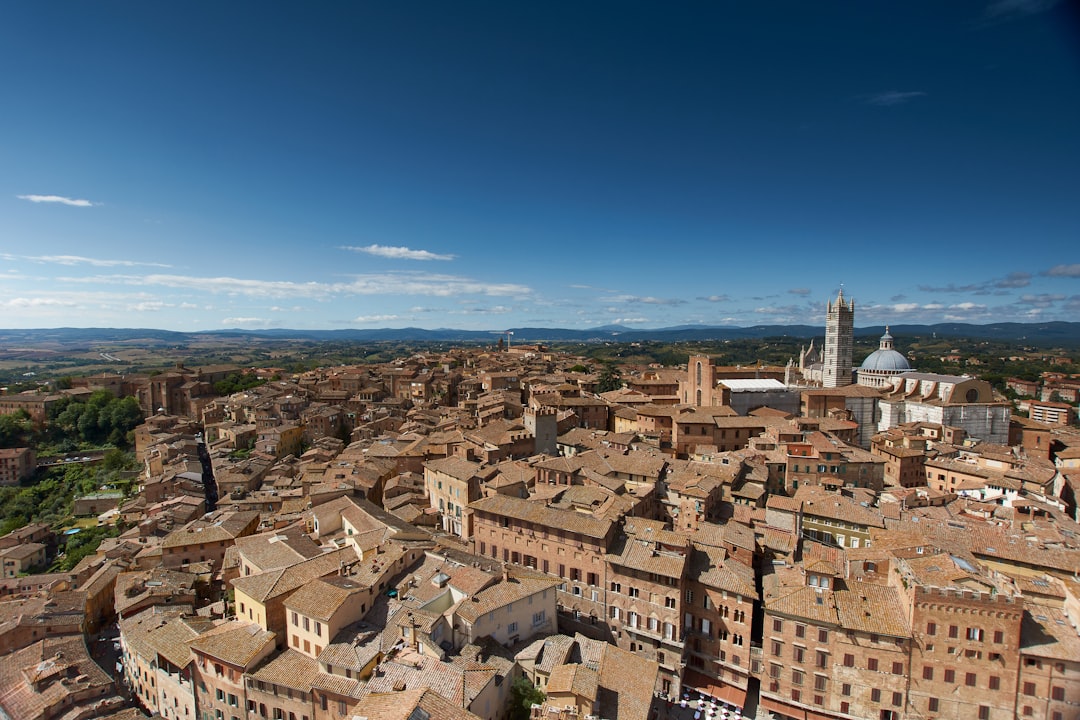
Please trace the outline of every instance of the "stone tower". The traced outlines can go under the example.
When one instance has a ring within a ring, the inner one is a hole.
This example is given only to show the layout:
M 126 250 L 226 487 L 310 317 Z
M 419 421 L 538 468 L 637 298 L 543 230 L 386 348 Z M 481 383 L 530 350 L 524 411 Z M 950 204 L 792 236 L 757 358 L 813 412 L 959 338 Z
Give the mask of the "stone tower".
M 525 407 L 522 420 L 525 428 L 535 439 L 535 453 L 555 456 L 559 455 L 557 444 L 557 411 L 552 408 L 539 408 Z
M 844 300 L 841 288 L 836 300 L 828 302 L 827 311 L 822 381 L 823 387 L 840 387 L 852 384 L 852 367 L 854 316 L 854 300 Z

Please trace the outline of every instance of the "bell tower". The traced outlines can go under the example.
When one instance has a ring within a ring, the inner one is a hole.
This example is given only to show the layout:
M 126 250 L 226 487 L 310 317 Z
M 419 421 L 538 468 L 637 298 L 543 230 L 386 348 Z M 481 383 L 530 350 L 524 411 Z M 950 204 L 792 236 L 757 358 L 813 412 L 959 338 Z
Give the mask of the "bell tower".
M 852 384 L 852 367 L 854 316 L 854 299 L 844 300 L 842 287 L 835 301 L 828 301 L 827 310 L 822 383 L 824 387 L 840 387 Z

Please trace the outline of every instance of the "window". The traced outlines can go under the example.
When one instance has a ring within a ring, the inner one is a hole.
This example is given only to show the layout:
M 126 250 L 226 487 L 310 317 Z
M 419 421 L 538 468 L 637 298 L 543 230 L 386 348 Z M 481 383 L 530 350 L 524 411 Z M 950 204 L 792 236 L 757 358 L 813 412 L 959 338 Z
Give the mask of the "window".
M 825 676 L 817 675 L 816 674 L 815 679 L 814 689 L 817 691 L 824 692 L 827 688 L 827 679 Z
M 782 632 L 783 628 L 783 624 L 781 619 L 774 618 L 773 623 L 773 631 L 778 633 Z
M 291 613 L 292 623 L 295 626 L 299 626 L 298 613 L 294 611 Z M 240 610 L 243 612 L 243 605 Z
M 827 659 L 828 655 L 826 651 L 817 650 L 816 655 L 815 666 L 819 668 L 827 668 Z
M 903 663 L 901 662 L 892 662 L 892 674 L 897 675 L 904 675 Z
M 840 702 L 840 707 L 841 713 L 845 714 L 849 714 L 850 708 L 850 703 L 846 701 Z
M 507 625 L 507 631 L 509 634 L 513 634 L 517 632 L 518 628 L 518 624 L 516 622 L 512 622 Z
M 781 666 L 776 664 L 771 664 L 770 669 L 770 677 L 774 679 L 779 679 L 781 675 Z
M 317 621 L 316 621 L 314 625 L 315 627 L 315 634 L 321 637 L 321 628 L 322 630 L 321 622 Z
M 795 702 L 801 702 L 801 691 L 798 689 L 792 689 L 791 694 L 792 700 Z
M 238 707 L 238 697 L 234 694 L 228 694 L 228 704 L 233 707 Z
M 685 590 L 685 601 L 692 604 L 694 595 L 693 590 Z
M 931 697 L 928 701 L 928 712 L 937 712 L 939 709 L 939 700 L 935 697 Z
M 676 606 L 676 599 L 673 597 L 666 597 L 665 600 L 665 607 L 669 609 L 674 609 Z
M 898 707 L 903 704 L 903 697 L 902 693 L 898 692 L 892 692 L 892 705 Z
M 848 683 L 843 683 L 841 689 L 841 695 L 846 696 L 850 696 L 852 691 L 852 686 Z
M 990 676 L 988 681 L 989 689 L 994 690 L 1000 690 L 1000 677 L 996 676 Z
M 804 638 L 806 633 L 806 625 L 796 624 L 795 629 L 795 633 L 797 638 Z
M 1065 701 L 1065 691 L 1064 687 L 1055 686 L 1051 688 L 1051 698 L 1055 701 Z
M 854 655 L 850 654 L 844 654 L 843 665 L 846 667 L 854 667 Z
M 635 587 L 629 587 L 627 593 L 630 597 L 634 598 L 638 598 L 640 595 L 640 590 Z
M 819 629 L 818 634 L 818 642 L 824 644 L 828 643 L 828 631 L 824 629 Z
M 221 688 L 217 688 L 215 693 L 216 699 L 220 702 L 225 702 L 225 692 Z
M 805 652 L 804 648 L 800 647 L 793 647 L 793 657 L 796 662 L 800 663 L 804 662 L 804 658 Z
M 966 629 L 966 639 L 970 641 L 982 641 L 983 637 L 983 630 L 980 628 L 976 628 L 970 627 Z
M 881 698 L 881 691 L 878 687 L 871 690 L 871 701 L 875 703 L 879 703 Z
M 944 671 L 944 681 L 947 683 L 955 683 L 955 670 L 951 668 L 946 668 Z
M 1004 643 L 1004 633 L 1000 630 L 996 630 L 994 633 L 994 637 L 993 642 L 999 644 Z
M 977 677 L 976 673 L 969 672 L 965 674 L 965 685 L 971 687 L 975 687 L 977 683 Z
M 305 631 L 309 631 L 310 629 L 310 625 L 309 618 L 305 617 L 303 619 L 303 627 Z
M 983 705 L 979 706 L 978 715 L 979 720 L 989 720 L 990 714 L 990 707 Z
M 795 685 L 802 685 L 804 680 L 804 673 L 800 670 L 794 669 L 796 670 L 792 670 L 792 683 Z
M 954 639 L 958 637 L 958 627 L 954 625 L 950 625 L 948 632 L 948 637 Z
M 620 593 L 621 591 L 621 584 L 617 582 L 612 582 L 611 585 L 611 591 L 616 593 Z
M 1032 682 L 1024 682 L 1022 691 L 1025 696 L 1034 696 L 1036 693 L 1035 684 Z
M 928 622 L 927 625 L 926 634 L 931 636 L 936 635 L 936 623 L 932 622 Z
M 776 640 L 772 640 L 772 654 L 775 656 L 780 656 L 782 652 L 782 643 Z
M 877 658 L 869 658 L 867 661 L 867 666 L 868 670 L 873 671 L 878 671 L 878 662 Z

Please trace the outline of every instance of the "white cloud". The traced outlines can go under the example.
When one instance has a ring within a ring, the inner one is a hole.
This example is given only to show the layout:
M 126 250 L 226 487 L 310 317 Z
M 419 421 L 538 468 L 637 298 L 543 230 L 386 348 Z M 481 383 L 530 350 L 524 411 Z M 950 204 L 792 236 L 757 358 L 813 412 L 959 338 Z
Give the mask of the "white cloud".
M 649 322 L 649 319 L 644 317 L 630 317 L 626 318 L 619 318 L 612 320 L 613 324 L 624 325 L 633 323 L 633 324 Z
M 0 258 L 10 261 L 23 260 L 41 263 L 57 264 L 67 266 L 88 265 L 98 267 L 153 267 L 168 268 L 173 266 L 165 264 L 152 262 L 143 262 L 127 260 L 112 260 L 92 258 L 74 255 L 56 255 L 24 256 L 1 253 Z
M 726 294 L 721 295 L 712 295 L 703 297 L 699 297 L 698 299 L 713 303 L 724 302 L 729 302 L 732 298 Z
M 359 316 L 353 319 L 353 323 L 363 324 L 385 322 L 393 321 L 399 319 L 399 315 L 389 314 L 384 314 L 382 315 L 377 315 Z
M 227 317 L 222 320 L 222 325 L 233 327 L 245 326 L 264 327 L 270 323 L 269 319 L 254 317 Z
M 629 303 L 636 303 L 656 305 L 677 305 L 686 304 L 685 300 L 669 298 L 660 298 L 649 296 L 620 295 L 611 298 L 607 298 L 607 301 Z
M 451 254 L 439 254 L 424 250 L 416 250 L 406 247 L 384 246 L 376 244 L 361 247 L 353 246 L 341 246 L 341 249 L 385 258 L 426 261 L 438 260 L 443 261 L 453 260 L 455 256 Z
M 921 306 L 917 303 L 897 303 L 892 306 L 891 310 L 896 313 L 906 313 L 918 310 Z
M 162 309 L 175 306 L 173 304 L 160 301 L 149 301 L 133 304 L 128 306 L 126 310 L 131 311 L 144 312 L 149 311 L 153 312 L 162 310 Z
M 531 295 L 532 289 L 527 286 L 511 283 L 491 283 L 458 276 L 426 273 L 387 273 L 355 276 L 352 282 L 341 287 L 340 292 L 364 295 L 420 295 L 442 297 L 469 295 L 502 296 L 516 296 Z
M 89 277 L 71 277 L 57 278 L 61 282 L 115 284 L 180 288 L 190 292 L 236 295 L 251 297 L 297 297 L 324 299 L 344 295 L 414 295 L 444 297 L 471 295 L 496 296 L 523 296 L 532 294 L 532 289 L 527 286 L 510 283 L 491 283 L 452 275 L 403 272 L 354 276 L 350 283 L 332 283 L 255 280 L 229 277 L 200 277 L 164 274 L 130 275 L 101 275 Z
M 513 308 L 505 306 L 494 306 L 492 307 L 476 307 L 459 310 L 454 310 L 448 311 L 448 314 L 457 315 L 478 315 L 501 314 L 505 314 L 513 312 Z
M 90 207 L 101 203 L 95 203 L 85 199 L 77 199 L 56 195 L 44 195 L 28 194 L 26 195 L 16 195 L 17 198 L 29 201 L 35 203 L 58 203 L 70 206 L 81 207 Z
M 0 307 L 4 307 L 12 309 L 20 309 L 51 306 L 66 307 L 76 307 L 78 303 L 57 298 L 37 297 L 30 298 L 24 297 L 18 297 L 8 300 L 0 301 Z
M 1059 264 L 1042 273 L 1044 275 L 1054 277 L 1065 277 L 1080 278 L 1080 264 Z

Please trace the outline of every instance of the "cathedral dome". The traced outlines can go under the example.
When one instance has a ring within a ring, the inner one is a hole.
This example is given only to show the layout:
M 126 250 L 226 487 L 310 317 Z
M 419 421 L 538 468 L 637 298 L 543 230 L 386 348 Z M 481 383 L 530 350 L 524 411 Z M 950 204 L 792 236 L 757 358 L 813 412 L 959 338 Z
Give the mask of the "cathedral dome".
M 911 368 L 906 358 L 899 352 L 893 349 L 893 339 L 887 327 L 885 333 L 881 338 L 879 349 L 870 354 L 861 365 L 861 369 L 866 371 L 903 372 L 910 370 Z

